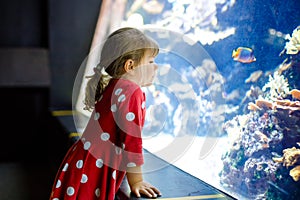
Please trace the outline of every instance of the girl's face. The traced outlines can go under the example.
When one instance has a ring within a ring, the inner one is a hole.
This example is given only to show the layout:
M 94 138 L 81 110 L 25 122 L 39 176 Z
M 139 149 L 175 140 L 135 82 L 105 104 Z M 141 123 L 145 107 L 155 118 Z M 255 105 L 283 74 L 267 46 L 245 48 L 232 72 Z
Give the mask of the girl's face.
M 152 54 L 152 52 L 146 51 L 144 56 L 142 59 L 140 64 L 133 69 L 134 76 L 133 78 L 136 83 L 141 86 L 148 86 L 152 85 L 154 79 L 158 68 L 157 64 L 154 61 L 155 57 Z

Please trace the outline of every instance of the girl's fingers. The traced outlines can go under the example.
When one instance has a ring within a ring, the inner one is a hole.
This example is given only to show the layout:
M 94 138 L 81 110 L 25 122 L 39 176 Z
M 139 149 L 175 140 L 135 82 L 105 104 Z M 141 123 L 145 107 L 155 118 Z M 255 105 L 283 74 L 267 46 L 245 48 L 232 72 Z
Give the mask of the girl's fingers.
M 153 196 L 152 195 L 148 190 L 148 188 L 144 188 L 146 189 L 142 189 L 140 190 L 142 194 L 143 194 L 149 197 L 155 197 Z
M 142 185 L 135 188 L 133 192 L 134 192 L 134 193 L 138 198 L 141 197 L 141 193 L 142 194 L 146 196 L 151 198 L 155 198 L 159 196 L 161 196 L 161 194 L 159 190 L 153 186 L 148 184 L 144 184 L 146 185 Z
M 157 188 L 153 187 L 150 188 L 158 195 L 161 195 L 161 193 Z
M 139 190 L 140 189 L 135 189 L 135 192 L 134 190 L 135 195 L 139 198 L 141 197 Z
M 157 195 L 155 191 L 151 188 L 146 188 L 146 190 L 152 195 L 149 197 L 157 197 Z

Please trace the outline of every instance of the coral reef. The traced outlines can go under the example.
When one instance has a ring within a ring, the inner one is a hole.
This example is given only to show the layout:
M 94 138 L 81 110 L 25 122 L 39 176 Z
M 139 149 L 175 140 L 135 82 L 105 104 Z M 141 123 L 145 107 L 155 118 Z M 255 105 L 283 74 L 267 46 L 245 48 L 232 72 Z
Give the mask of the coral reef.
M 292 90 L 290 91 L 292 92 L 290 92 L 293 98 L 300 100 L 300 90 L 294 89 Z
M 240 115 L 228 121 L 224 124 L 224 128 L 229 135 L 230 139 L 232 142 L 231 148 L 223 157 L 224 168 L 220 175 L 222 184 L 232 189 L 233 190 L 238 188 L 244 192 L 246 196 L 254 197 L 265 193 L 269 186 L 268 181 L 274 182 L 276 179 L 275 173 L 280 166 L 280 164 L 273 161 L 271 152 L 280 147 L 280 144 L 284 136 L 284 130 L 279 126 L 278 121 L 272 110 L 262 110 L 259 112 L 251 112 L 246 115 Z M 236 138 L 232 137 L 233 134 Z
M 264 92 L 268 89 L 269 89 L 269 93 L 265 93 L 265 99 L 273 100 L 275 99 L 284 98 L 290 93 L 289 89 L 289 85 L 287 81 L 287 79 L 285 79 L 283 75 L 279 75 L 278 71 L 275 71 L 273 76 L 270 75 L 269 78 L 269 82 L 265 84 L 262 88 L 263 93 Z
M 291 170 L 290 169 L 290 173 L 289 173 L 292 178 L 293 176 L 294 181 L 299 181 L 300 177 L 300 165 L 299 165 L 295 167 Z
M 219 175 L 221 184 L 226 188 L 232 191 L 240 194 L 247 199 L 298 199 L 300 195 L 300 149 L 294 146 L 300 145 L 300 93 L 298 85 L 299 69 L 300 62 L 299 58 L 300 44 L 300 27 L 297 27 L 289 41 L 285 47 L 285 51 L 290 57 L 284 61 L 278 69 L 274 70 L 273 74 L 269 76 L 269 80 L 261 89 L 253 87 L 248 91 L 241 103 L 240 106 L 247 104 L 248 111 L 243 110 L 242 115 L 237 115 L 223 124 L 223 129 L 227 133 L 230 143 L 230 148 L 222 155 L 223 164 L 223 168 Z M 289 83 L 292 79 L 292 84 Z
M 283 75 L 287 78 L 291 88 L 300 88 L 300 52 L 300 25 L 293 30 L 292 36 L 288 35 L 287 35 L 286 39 L 287 41 L 284 48 L 280 54 L 280 56 L 285 56 L 286 58 L 279 67 L 278 69 L 278 73 Z
M 226 131 L 231 142 L 231 148 L 222 156 L 224 167 L 220 174 L 222 185 L 236 191 L 243 192 L 246 197 L 253 198 L 267 198 L 271 196 L 280 199 L 287 195 L 291 196 L 296 195 L 300 195 L 299 190 L 295 190 L 297 194 L 292 194 L 293 188 L 299 188 L 300 168 L 295 164 L 299 163 L 299 151 L 289 147 L 295 145 L 296 141 L 300 141 L 300 101 L 282 100 L 271 101 L 264 99 L 258 99 L 253 103 L 249 103 L 248 107 L 251 111 L 247 114 L 237 116 L 230 120 L 225 122 L 223 128 Z M 281 158 L 280 156 L 283 151 L 284 154 Z M 286 166 L 290 169 L 285 170 Z
M 273 158 L 274 161 L 278 163 L 283 163 L 283 167 L 284 166 L 288 168 L 291 166 L 293 166 L 297 165 L 297 166 L 290 170 L 290 175 L 293 179 L 295 181 L 299 181 L 300 175 L 300 149 L 295 148 L 297 147 L 291 147 L 293 148 L 288 148 L 283 150 L 283 156 L 279 158 Z
M 289 41 L 286 44 L 282 53 L 284 53 L 294 55 L 299 53 L 300 49 L 300 26 L 296 27 L 293 31 L 292 36 L 289 35 L 289 33 L 286 37 L 286 39 Z
M 276 162 L 282 163 L 284 164 L 282 165 L 287 167 L 295 165 L 299 160 L 300 162 L 300 149 L 298 149 L 295 147 L 291 148 L 288 148 L 283 150 L 283 157 L 279 158 L 274 158 L 272 159 Z

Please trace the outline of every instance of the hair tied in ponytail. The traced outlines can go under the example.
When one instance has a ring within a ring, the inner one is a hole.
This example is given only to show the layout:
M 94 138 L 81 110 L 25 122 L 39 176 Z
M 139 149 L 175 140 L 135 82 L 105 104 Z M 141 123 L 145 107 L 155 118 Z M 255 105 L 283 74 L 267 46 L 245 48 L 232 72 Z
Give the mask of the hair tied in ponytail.
M 98 75 L 102 75 L 102 74 L 101 70 L 102 71 L 98 66 L 93 68 L 94 73 Z

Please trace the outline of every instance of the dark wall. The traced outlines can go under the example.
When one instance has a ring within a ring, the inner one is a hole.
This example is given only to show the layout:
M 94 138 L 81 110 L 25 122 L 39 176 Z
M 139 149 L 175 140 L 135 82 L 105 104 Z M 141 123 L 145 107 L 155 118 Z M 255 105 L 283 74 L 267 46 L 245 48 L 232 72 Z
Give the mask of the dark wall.
M 48 34 L 47 5 L 47 1 L 31 0 L 11 0 L 0 2 L 0 105 L 2 105 L 1 114 L 1 141 L 3 141 L 0 147 L 0 161 L 13 161 L 17 160 L 37 158 L 34 150 L 32 146 L 39 148 L 42 143 L 37 142 L 41 139 L 38 132 L 43 118 L 49 106 L 49 94 L 50 80 L 48 54 Z
M 72 91 L 75 78 L 78 70 L 81 64 L 87 55 L 89 51 L 98 17 L 99 9 L 100 11 L 101 0 L 49 0 L 49 37 L 50 59 L 50 63 L 52 76 L 51 95 L 51 105 L 54 109 L 67 108 L 71 108 L 72 102 Z
M 48 14 L 47 1 L 35 0 L 11 0 L 7 1 L 0 1 L 0 47 L 47 47 L 48 37 L 48 22 L 47 18 Z
M 53 130 L 48 129 L 53 126 L 49 119 L 49 109 L 71 109 L 72 101 L 72 91 L 75 77 L 78 69 L 81 63 L 88 53 L 93 36 L 101 4 L 101 0 L 11 0 L 8 1 L 0 1 L 0 103 L 3 107 L 0 113 L 2 117 L 1 125 L 2 124 L 0 137 L 3 143 L 0 147 L 0 161 L 11 160 L 19 160 L 25 158 L 37 159 L 37 154 L 43 151 L 36 151 L 42 148 L 45 152 L 46 143 L 50 144 L 49 140 L 55 140 L 48 146 L 53 146 L 53 142 L 56 144 L 58 140 L 65 141 L 64 137 L 60 132 L 55 135 Z M 38 160 L 43 159 L 41 156 Z M 65 151 L 58 151 L 61 153 Z
M 50 98 L 50 106 L 54 109 L 67 108 L 71 108 L 72 102 L 72 91 L 75 77 L 78 69 L 81 63 L 89 52 L 89 48 L 92 40 L 102 0 L 20 0 L 10 0 L 8 1 L 0 1 L 0 48 L 46 48 L 49 53 L 49 69 L 51 75 Z

